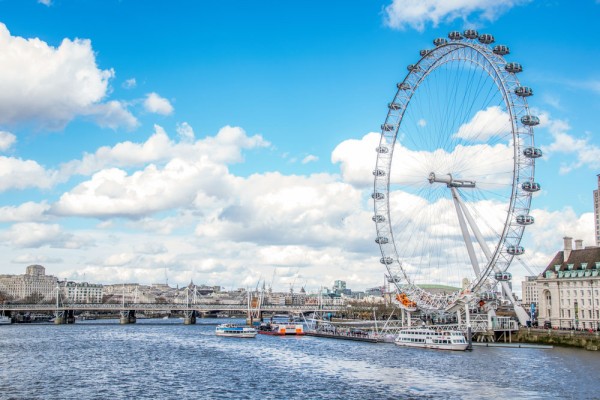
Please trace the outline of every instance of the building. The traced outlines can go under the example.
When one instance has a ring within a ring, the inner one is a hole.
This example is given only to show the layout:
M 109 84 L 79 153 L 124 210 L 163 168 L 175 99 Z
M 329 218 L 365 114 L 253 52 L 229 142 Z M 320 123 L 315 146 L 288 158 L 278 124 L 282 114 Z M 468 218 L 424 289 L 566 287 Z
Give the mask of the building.
M 597 175 L 598 181 L 598 189 L 593 191 L 594 209 L 595 236 L 596 246 L 600 246 L 600 174 Z
M 537 281 L 537 286 L 539 302 L 539 321 L 549 321 L 552 327 L 582 329 L 599 329 L 600 315 L 600 247 L 583 247 L 581 240 L 576 240 L 574 250 L 572 246 L 572 238 L 564 237 L 564 250 L 557 252 Z
M 82 304 L 80 303 L 102 303 L 103 293 L 103 285 L 99 284 L 92 284 L 85 282 L 80 283 L 69 281 L 59 283 L 60 284 L 63 296 L 63 302 Z
M 45 268 L 40 265 L 31 265 L 27 267 L 24 275 L 0 275 L 0 290 L 11 301 L 17 301 L 40 302 L 50 301 L 56 298 L 57 278 L 53 276 L 45 274 Z
M 527 276 L 525 281 L 522 282 L 522 304 L 527 305 L 536 304 L 536 306 L 539 304 L 539 300 L 537 286 L 537 276 Z

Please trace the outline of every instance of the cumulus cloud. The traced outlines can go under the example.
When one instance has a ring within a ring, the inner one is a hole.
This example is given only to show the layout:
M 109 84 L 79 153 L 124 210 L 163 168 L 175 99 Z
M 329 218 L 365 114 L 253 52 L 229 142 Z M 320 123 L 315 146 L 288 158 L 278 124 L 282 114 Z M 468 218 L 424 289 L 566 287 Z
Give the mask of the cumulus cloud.
M 11 148 L 16 141 L 16 136 L 13 134 L 9 132 L 5 131 L 0 131 L 0 151 L 5 151 Z
M 63 259 L 58 257 L 51 257 L 43 255 L 35 254 L 24 254 L 18 256 L 11 260 L 12 263 L 32 265 L 30 264 L 50 264 L 59 263 L 63 262 Z
M 38 0 L 38 3 L 42 4 L 49 7 L 52 3 L 52 0 Z
M 10 157 L 0 156 L 0 191 L 4 191 L 10 189 L 40 188 L 45 189 L 52 187 L 59 179 L 56 171 L 47 170 L 36 162 L 32 160 L 25 160 Z
M 0 222 L 33 222 L 45 220 L 47 219 L 46 213 L 50 207 L 46 202 L 39 203 L 31 202 L 27 202 L 17 206 L 6 206 L 0 207 Z
M 107 118 L 109 114 L 114 124 L 131 125 L 135 119 L 124 107 L 121 103 L 112 103 L 103 106 L 102 102 L 108 93 L 109 81 L 114 75 L 113 69 L 102 70 L 97 67 L 94 51 L 89 40 L 83 39 L 63 39 L 59 47 L 55 48 L 38 38 L 28 39 L 11 35 L 6 26 L 0 22 L 0 109 L 0 124 L 15 124 L 24 123 L 33 124 L 46 129 L 60 129 L 78 115 L 86 115 L 102 119 Z
M 399 29 L 403 30 L 410 27 L 421 32 L 425 29 L 425 26 L 430 22 L 435 28 L 441 23 L 449 23 L 457 19 L 461 19 L 466 21 L 472 16 L 483 21 L 493 21 L 506 12 L 515 6 L 521 5 L 529 2 L 529 0 L 500 0 L 496 1 L 484 0 L 394 0 L 384 9 L 384 21 L 386 25 L 394 29 Z
M 125 80 L 122 85 L 123 88 L 127 89 L 131 89 L 136 87 L 137 86 L 137 82 L 135 78 L 132 78 Z
M 457 132 L 453 137 L 468 140 L 484 142 L 493 137 L 502 137 L 512 133 L 511 128 L 511 120 L 509 114 L 497 106 L 493 106 L 483 110 L 478 111 L 470 121 L 460 126 Z
M 186 122 L 182 122 L 184 123 L 178 124 L 176 129 L 178 134 L 182 141 L 187 141 L 187 142 L 195 140 L 195 136 L 193 128 Z
M 170 102 L 156 93 L 153 92 L 148 94 L 143 104 L 146 111 L 153 113 L 164 115 L 170 115 L 174 109 Z

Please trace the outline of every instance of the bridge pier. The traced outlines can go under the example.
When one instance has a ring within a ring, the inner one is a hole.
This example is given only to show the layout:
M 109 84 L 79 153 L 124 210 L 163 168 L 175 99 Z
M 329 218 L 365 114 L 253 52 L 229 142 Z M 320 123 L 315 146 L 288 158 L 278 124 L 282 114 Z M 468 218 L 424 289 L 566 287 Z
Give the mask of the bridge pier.
M 56 311 L 55 314 L 54 323 L 55 325 L 68 324 L 73 324 L 75 323 L 75 319 L 74 310 L 65 310 L 61 311 Z
M 190 311 L 186 311 L 184 314 L 184 325 L 192 325 L 196 324 L 197 314 L 196 310 L 192 310 Z
M 135 310 L 122 310 L 124 311 L 120 311 L 120 324 L 124 325 L 127 324 L 132 324 L 136 323 L 136 321 Z

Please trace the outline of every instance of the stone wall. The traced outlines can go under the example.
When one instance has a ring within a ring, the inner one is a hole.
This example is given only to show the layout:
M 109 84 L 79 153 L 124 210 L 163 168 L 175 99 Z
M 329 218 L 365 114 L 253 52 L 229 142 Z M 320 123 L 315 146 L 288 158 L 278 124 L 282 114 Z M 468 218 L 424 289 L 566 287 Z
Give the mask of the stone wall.
M 588 350 L 596 351 L 600 350 L 600 336 L 599 332 L 578 331 L 566 330 L 543 329 L 521 328 L 517 333 L 512 336 L 513 342 L 527 343 L 544 344 L 559 346 L 584 348 Z

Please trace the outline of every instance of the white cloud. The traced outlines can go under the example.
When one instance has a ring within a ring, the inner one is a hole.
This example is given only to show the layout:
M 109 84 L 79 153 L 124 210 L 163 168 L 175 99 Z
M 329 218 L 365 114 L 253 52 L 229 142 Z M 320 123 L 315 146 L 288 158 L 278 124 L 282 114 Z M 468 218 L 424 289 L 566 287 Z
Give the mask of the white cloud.
M 41 4 L 42 4 L 49 7 L 52 3 L 52 0 L 38 0 L 38 3 Z
M 4 191 L 10 189 L 43 188 L 43 189 L 52 187 L 58 180 L 58 174 L 54 171 L 49 171 L 33 160 L 22 160 L 22 159 L 0 156 L 0 191 Z
M 41 221 L 47 219 L 46 213 L 50 207 L 46 202 L 39 203 L 31 202 L 27 202 L 17 206 L 6 206 L 0 207 L 0 222 L 30 222 Z
M 470 121 L 460 126 L 457 133 L 452 136 L 458 138 L 467 140 L 484 142 L 488 140 L 492 137 L 503 137 L 512 132 L 511 121 L 510 116 L 498 106 L 493 106 L 483 110 L 478 111 Z
M 187 122 L 182 122 L 184 123 L 178 124 L 176 129 L 178 134 L 182 141 L 186 141 L 187 142 L 193 141 L 195 138 L 194 130 L 193 129 Z
M 170 115 L 174 111 L 173 107 L 170 102 L 166 99 L 160 96 L 157 93 L 153 92 L 149 93 L 144 101 L 144 108 L 149 112 L 164 115 Z
M 131 89 L 136 87 L 137 86 L 137 82 L 135 78 L 132 78 L 125 80 L 122 85 L 123 88 L 127 89 Z
M 79 238 L 72 234 L 64 232 L 58 224 L 45 224 L 29 222 L 13 224 L 10 228 L 0 235 L 3 240 L 15 247 L 20 248 L 38 248 L 46 246 L 54 248 L 78 249 L 91 243 L 89 240 L 84 238 Z
M 56 48 L 37 38 L 29 39 L 11 35 L 6 26 L 0 22 L 0 107 L 3 111 L 0 115 L 0 124 L 14 124 L 25 123 L 48 129 L 60 129 L 78 115 L 87 115 L 102 119 L 111 116 L 128 116 L 120 120 L 126 124 L 136 119 L 119 103 L 111 103 L 104 106 L 102 102 L 108 93 L 109 80 L 115 75 L 112 69 L 102 70 L 97 67 L 94 51 L 89 40 L 83 39 L 63 39 L 60 46 Z
M 17 256 L 11 260 L 12 263 L 23 264 L 29 264 L 27 265 L 36 264 L 46 264 L 61 263 L 63 260 L 57 257 L 52 257 L 36 254 L 23 254 Z
M 562 162 L 559 171 L 562 174 L 566 174 L 574 170 L 585 166 L 591 169 L 596 169 L 600 168 L 600 147 L 591 142 L 591 133 L 586 137 L 578 138 L 568 133 L 571 129 L 570 125 L 566 121 L 558 119 L 552 119 L 548 113 L 540 113 L 540 128 L 547 128 L 553 139 L 550 145 L 542 146 L 546 158 L 558 155 L 574 156 L 576 160 L 569 162 Z
M 306 164 L 311 162 L 315 162 L 318 161 L 318 157 L 314 155 L 307 155 L 306 158 L 305 156 L 301 162 L 302 164 Z
M 466 21 L 474 14 L 478 19 L 486 21 L 493 21 L 513 7 L 529 2 L 526 0 L 411 0 L 394 0 L 385 9 L 384 21 L 387 26 L 396 29 L 406 29 L 408 26 L 422 32 L 425 28 L 426 24 L 431 23 L 435 28 L 441 23 L 448 23 L 458 19 Z
M 16 136 L 13 134 L 9 132 L 5 131 L 0 131 L 0 151 L 5 151 L 11 148 L 16 141 Z

